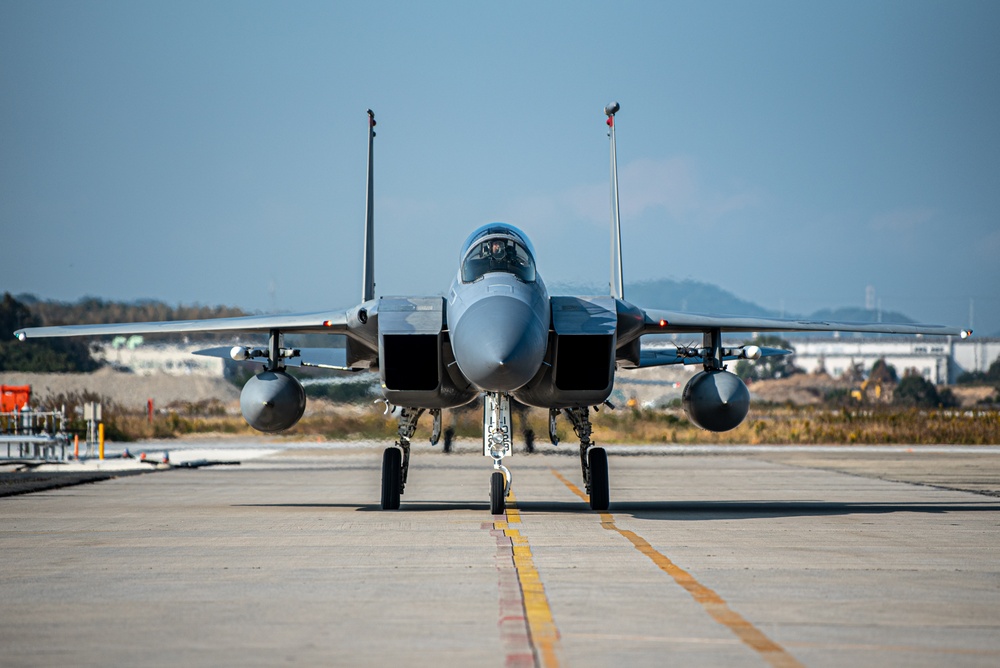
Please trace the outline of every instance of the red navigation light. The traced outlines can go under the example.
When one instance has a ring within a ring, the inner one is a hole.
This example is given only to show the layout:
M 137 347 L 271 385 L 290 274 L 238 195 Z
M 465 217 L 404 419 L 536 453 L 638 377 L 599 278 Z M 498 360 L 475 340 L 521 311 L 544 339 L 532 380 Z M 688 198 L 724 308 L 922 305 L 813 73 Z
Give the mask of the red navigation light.
M 330 320 L 326 320 L 323 322 L 323 326 L 328 327 L 329 327 L 333 326 L 334 322 Z
M 668 324 L 666 320 L 665 319 L 661 319 L 659 322 L 659 326 L 661 327 L 665 327 Z

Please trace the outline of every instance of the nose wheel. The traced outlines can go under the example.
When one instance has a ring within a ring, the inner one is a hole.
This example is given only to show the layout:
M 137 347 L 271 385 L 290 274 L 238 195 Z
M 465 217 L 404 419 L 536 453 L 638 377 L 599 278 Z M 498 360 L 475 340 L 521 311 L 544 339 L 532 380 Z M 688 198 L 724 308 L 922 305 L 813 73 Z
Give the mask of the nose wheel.
M 506 508 L 505 502 L 508 489 L 508 479 L 509 473 L 505 468 L 502 470 L 495 470 L 492 474 L 490 480 L 490 507 L 492 515 L 504 515 Z

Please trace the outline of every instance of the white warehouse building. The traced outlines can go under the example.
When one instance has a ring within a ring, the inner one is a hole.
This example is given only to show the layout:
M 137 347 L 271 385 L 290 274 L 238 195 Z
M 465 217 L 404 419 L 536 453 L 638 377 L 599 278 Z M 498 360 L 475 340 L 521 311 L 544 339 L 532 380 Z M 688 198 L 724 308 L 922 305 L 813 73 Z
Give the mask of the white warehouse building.
M 222 377 L 224 373 L 224 359 L 191 354 L 193 351 L 210 347 L 212 344 L 182 344 L 144 343 L 141 336 L 126 338 L 117 336 L 114 342 L 98 344 L 92 347 L 92 356 L 97 360 L 111 365 L 119 369 L 145 376 L 156 374 L 163 374 L 176 376 L 191 375 Z
M 953 384 L 962 373 L 977 371 L 985 372 L 1000 355 L 1000 339 L 949 339 L 908 338 L 904 339 L 822 338 L 805 338 L 792 340 L 791 345 L 795 349 L 794 364 L 810 374 L 822 368 L 832 376 L 837 377 L 859 363 L 865 372 L 869 371 L 877 360 L 884 358 L 901 376 L 909 369 L 915 369 L 927 380 L 935 384 Z

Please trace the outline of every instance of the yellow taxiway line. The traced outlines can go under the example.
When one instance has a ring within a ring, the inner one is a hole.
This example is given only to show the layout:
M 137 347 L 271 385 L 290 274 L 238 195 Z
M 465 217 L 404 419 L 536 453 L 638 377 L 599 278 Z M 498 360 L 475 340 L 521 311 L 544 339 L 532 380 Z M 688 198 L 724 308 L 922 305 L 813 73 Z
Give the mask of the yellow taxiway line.
M 522 592 L 524 609 L 531 642 L 535 652 L 537 665 L 554 668 L 560 665 L 559 633 L 539 574 L 534 563 L 530 546 L 526 538 L 522 536 L 519 529 L 510 528 L 512 524 L 520 524 L 521 520 L 515 497 L 512 491 L 507 497 L 506 521 L 498 521 L 494 523 L 494 529 L 503 531 L 504 535 L 510 539 L 513 551 L 513 560 Z
M 649 542 L 634 532 L 616 527 L 613 514 L 606 512 L 600 512 L 601 527 L 616 532 L 626 539 L 641 553 L 648 557 L 659 568 L 672 577 L 674 581 L 688 592 L 716 622 L 726 627 L 745 644 L 755 651 L 769 664 L 778 668 L 799 667 L 803 665 L 784 649 L 738 613 L 731 609 L 726 602 L 716 592 L 697 581 L 691 574 L 675 564 L 667 557 L 652 547 Z M 553 468 L 551 472 L 575 494 L 589 504 L 589 498 L 586 494 Z

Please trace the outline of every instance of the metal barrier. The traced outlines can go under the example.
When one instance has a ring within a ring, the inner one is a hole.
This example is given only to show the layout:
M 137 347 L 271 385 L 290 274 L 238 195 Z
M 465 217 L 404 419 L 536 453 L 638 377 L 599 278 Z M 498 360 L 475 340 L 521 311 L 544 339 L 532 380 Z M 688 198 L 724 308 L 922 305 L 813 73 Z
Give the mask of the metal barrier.
M 27 459 L 47 461 L 61 461 L 67 459 L 67 448 L 71 439 L 65 431 L 65 410 L 53 411 L 35 411 L 27 409 L 0 413 L 0 445 L 6 445 L 6 458 L 0 450 L 0 459 Z

